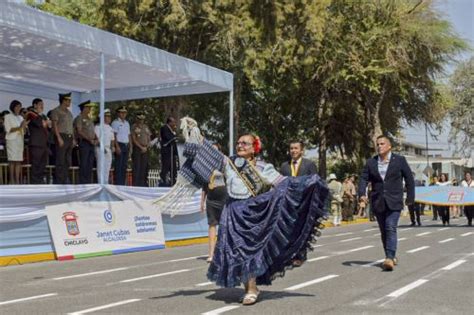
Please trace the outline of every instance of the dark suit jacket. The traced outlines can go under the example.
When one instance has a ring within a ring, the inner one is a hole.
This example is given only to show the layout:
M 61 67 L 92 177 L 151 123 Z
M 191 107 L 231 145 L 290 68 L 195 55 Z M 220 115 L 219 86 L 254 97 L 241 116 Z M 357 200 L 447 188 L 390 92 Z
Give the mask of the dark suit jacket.
M 317 169 L 315 164 L 310 160 L 303 158 L 302 159 L 301 165 L 298 170 L 297 176 L 312 175 L 317 173 Z M 291 172 L 290 161 L 288 161 L 281 164 L 280 171 L 283 176 L 291 176 Z
M 164 126 L 160 128 L 160 134 L 161 154 L 163 159 L 167 160 L 171 160 L 171 152 L 173 152 L 173 156 L 176 158 L 178 156 L 177 145 L 176 140 L 177 140 L 176 136 L 171 130 L 168 125 L 164 125 Z
M 367 161 L 361 176 L 359 184 L 359 196 L 364 196 L 366 193 L 366 189 L 369 182 L 372 184 L 372 190 L 370 196 L 371 208 L 376 212 L 382 212 L 388 210 L 398 211 L 403 209 L 404 205 L 403 200 L 403 181 L 404 179 L 407 191 L 407 203 L 412 204 L 415 198 L 414 179 L 410 168 L 405 157 L 392 153 L 384 181 L 378 172 L 378 156 L 371 158 Z
M 49 134 L 48 129 L 43 127 L 43 120 L 47 120 L 46 119 L 45 115 L 41 115 L 34 111 L 29 111 L 27 115 L 27 119 L 30 120 L 28 127 L 30 135 L 29 146 L 36 147 L 42 147 L 46 148 L 48 145 L 48 138 Z

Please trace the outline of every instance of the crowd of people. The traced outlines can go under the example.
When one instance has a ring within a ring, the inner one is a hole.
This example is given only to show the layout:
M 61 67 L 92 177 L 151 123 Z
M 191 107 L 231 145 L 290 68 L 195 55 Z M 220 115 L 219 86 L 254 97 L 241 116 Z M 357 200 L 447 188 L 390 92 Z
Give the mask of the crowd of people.
M 145 114 L 141 112 L 136 113 L 136 121 L 131 125 L 127 118 L 128 111 L 124 106 L 116 109 L 116 119 L 112 121 L 112 113 L 108 108 L 104 112 L 104 135 L 101 136 L 100 120 L 93 121 L 90 114 L 93 103 L 86 101 L 78 105 L 81 114 L 74 118 L 71 111 L 71 93 L 59 94 L 59 105 L 47 113 L 44 112 L 44 101 L 36 97 L 32 102 L 32 106 L 25 108 L 19 100 L 13 100 L 10 104 L 9 110 L 1 113 L 0 145 L 5 150 L 8 163 L 8 183 L 13 184 L 25 183 L 22 174 L 23 164 L 31 164 L 31 175 L 30 184 L 72 184 L 70 166 L 79 166 L 79 184 L 94 183 L 93 168 L 97 169 L 97 182 L 104 167 L 104 183 L 108 184 L 111 176 L 115 185 L 126 185 L 128 164 L 131 157 L 132 186 L 148 186 L 149 155 L 151 148 L 161 146 L 161 159 L 160 186 L 172 186 L 176 180 L 179 163 L 176 132 L 176 120 L 170 116 L 160 130 L 160 136 L 152 140 L 152 132 L 145 122 Z M 54 166 L 54 171 L 48 180 L 46 170 L 48 164 Z M 103 154 L 100 154 L 100 139 L 103 139 Z M 111 174 L 112 163 L 115 170 Z M 103 155 L 104 161 L 100 160 Z

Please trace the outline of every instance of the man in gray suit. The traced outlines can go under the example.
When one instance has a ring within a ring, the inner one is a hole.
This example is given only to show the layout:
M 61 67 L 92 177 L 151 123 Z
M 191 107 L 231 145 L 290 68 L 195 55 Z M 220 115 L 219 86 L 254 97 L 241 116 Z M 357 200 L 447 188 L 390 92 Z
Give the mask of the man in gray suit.
M 311 160 L 303 158 L 304 150 L 304 143 L 301 141 L 295 141 L 290 141 L 290 153 L 291 159 L 281 164 L 280 171 L 282 175 L 287 176 L 300 176 L 316 174 L 317 172 L 316 166 Z

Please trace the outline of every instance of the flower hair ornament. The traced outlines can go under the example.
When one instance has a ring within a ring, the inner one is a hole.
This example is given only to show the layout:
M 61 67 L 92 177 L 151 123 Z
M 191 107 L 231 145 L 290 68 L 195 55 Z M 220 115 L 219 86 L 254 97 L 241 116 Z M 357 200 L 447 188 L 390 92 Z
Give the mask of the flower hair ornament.
M 253 147 L 255 154 L 259 154 L 260 153 L 262 148 L 261 141 L 259 137 L 255 135 L 253 135 L 254 138 Z

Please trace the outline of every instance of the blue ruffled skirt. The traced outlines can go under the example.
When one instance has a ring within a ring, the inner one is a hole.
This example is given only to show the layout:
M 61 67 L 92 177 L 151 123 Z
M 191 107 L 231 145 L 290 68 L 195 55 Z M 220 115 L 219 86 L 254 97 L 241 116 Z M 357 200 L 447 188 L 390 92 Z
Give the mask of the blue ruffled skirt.
M 218 239 L 213 259 L 207 275 L 210 280 L 223 287 L 234 287 L 246 282 L 251 278 L 256 278 L 258 285 L 269 285 L 278 276 L 283 277 L 286 270 L 292 268 L 294 259 L 305 261 L 308 250 L 312 250 L 311 243 L 315 242 L 318 231 L 322 226 L 320 222 L 328 215 L 324 205 L 328 194 L 327 186 L 317 174 L 312 176 L 288 177 L 272 190 L 258 196 L 244 200 L 229 200 L 224 209 L 220 221 Z

